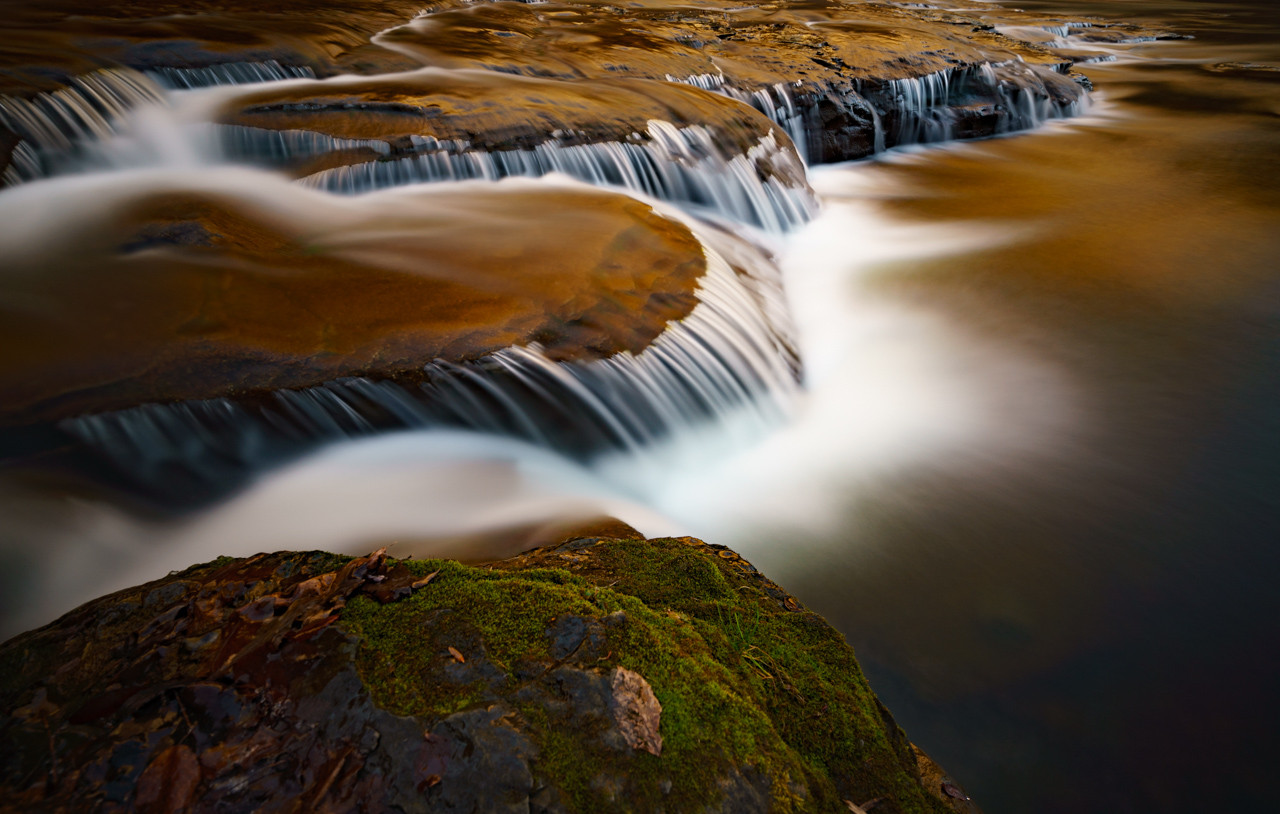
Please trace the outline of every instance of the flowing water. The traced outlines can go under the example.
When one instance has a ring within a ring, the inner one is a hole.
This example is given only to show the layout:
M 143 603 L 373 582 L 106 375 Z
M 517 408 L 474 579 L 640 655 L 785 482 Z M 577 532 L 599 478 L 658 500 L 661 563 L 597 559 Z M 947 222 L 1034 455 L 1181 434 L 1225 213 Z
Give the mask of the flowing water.
M 437 371 L 426 396 L 360 378 L 281 395 L 275 412 L 215 400 L 76 419 L 63 429 L 97 451 L 77 472 L 9 465 L 3 473 L 6 632 L 40 623 L 91 596 L 219 555 L 288 547 L 359 550 L 394 540 L 394 552 L 493 557 L 546 538 L 570 519 L 611 513 L 649 534 L 691 533 L 734 547 L 844 631 L 898 722 L 991 812 L 1196 812 L 1269 810 L 1280 713 L 1280 593 L 1273 585 L 1280 555 L 1280 13 L 1266 0 L 1030 0 L 1016 19 L 995 3 L 970 2 L 965 11 L 1019 36 L 1089 53 L 1081 68 L 1096 86 L 1090 109 L 1041 109 L 1024 99 L 1019 120 L 1040 130 L 976 142 L 898 148 L 869 161 L 808 170 L 821 210 L 794 189 L 759 184 L 697 131 L 658 124 L 653 145 L 547 146 L 499 159 L 450 144 L 413 159 L 315 176 L 307 183 L 337 192 L 450 179 L 564 173 L 682 205 L 779 252 L 786 302 L 765 276 L 747 289 L 728 272 L 705 280 L 700 310 L 643 354 L 592 368 L 557 365 L 532 350 L 511 351 L 475 368 Z M 308 81 L 299 70 L 268 64 L 90 79 L 62 96 L 19 107 L 45 151 L 19 156 L 1 199 L 9 251 L 42 252 L 55 233 L 23 225 L 102 207 L 92 169 L 193 178 L 234 160 L 307 147 L 302 136 L 218 132 L 202 113 L 246 81 Z M 955 82 L 996 79 L 940 75 L 891 89 L 909 110 L 881 140 L 937 143 L 952 134 L 936 103 Z M 1053 21 L 1061 14 L 1140 23 L 1195 38 L 1114 43 Z M 217 478 L 199 508 L 166 490 L 176 461 Z M 805 142 L 786 87 L 743 97 Z M 102 473 L 132 468 L 148 499 L 102 492 Z M 283 191 L 266 171 L 240 169 L 285 206 L 307 206 L 312 190 Z M 785 335 L 792 333 L 805 369 L 802 389 L 792 389 Z M 325 446 L 306 458 L 278 446 L 297 436 Z M 715 75 L 678 80 L 726 93 Z M 89 147 L 61 143 L 68 132 L 99 140 Z

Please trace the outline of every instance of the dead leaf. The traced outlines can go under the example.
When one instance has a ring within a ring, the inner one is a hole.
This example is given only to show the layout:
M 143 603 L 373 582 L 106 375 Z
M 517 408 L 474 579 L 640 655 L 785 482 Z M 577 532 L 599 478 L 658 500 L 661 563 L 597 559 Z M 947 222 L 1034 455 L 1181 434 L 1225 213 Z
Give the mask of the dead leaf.
M 410 587 L 414 590 L 417 590 L 429 584 L 440 572 L 437 570 L 412 583 Z
M 970 797 L 964 793 L 961 789 L 949 782 L 944 781 L 942 784 L 943 791 L 949 796 L 962 801 L 971 801 Z
M 661 755 L 663 740 L 659 732 L 662 707 L 648 682 L 639 674 L 618 666 L 610 675 L 612 694 L 610 700 L 610 712 L 624 740 L 631 748 L 648 752 L 656 756 Z
M 455 648 L 449 645 L 447 648 L 449 652 L 458 663 L 465 663 L 466 660 L 462 654 Z

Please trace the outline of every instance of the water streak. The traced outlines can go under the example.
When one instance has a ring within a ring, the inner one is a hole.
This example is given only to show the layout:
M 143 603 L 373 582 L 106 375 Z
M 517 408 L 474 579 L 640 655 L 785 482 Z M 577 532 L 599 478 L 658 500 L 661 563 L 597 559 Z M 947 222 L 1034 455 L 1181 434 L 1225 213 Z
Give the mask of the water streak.
M 752 91 L 746 91 L 728 84 L 723 74 L 707 74 L 678 77 L 669 74 L 665 77 L 667 81 L 685 84 L 723 95 L 748 104 L 781 127 L 790 137 L 801 160 L 808 165 L 810 152 L 809 147 L 810 134 L 804 120 L 804 111 L 797 105 L 792 92 L 792 85 L 802 84 L 782 82 Z

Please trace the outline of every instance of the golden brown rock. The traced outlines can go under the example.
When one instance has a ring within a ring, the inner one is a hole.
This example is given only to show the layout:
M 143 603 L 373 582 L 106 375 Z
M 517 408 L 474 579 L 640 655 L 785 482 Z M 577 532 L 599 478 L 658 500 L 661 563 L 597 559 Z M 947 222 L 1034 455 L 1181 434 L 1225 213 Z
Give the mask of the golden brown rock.
M 505 347 L 540 342 L 554 359 L 590 358 L 643 349 L 669 321 L 684 316 L 694 305 L 693 287 L 705 268 L 704 248 L 689 230 L 636 200 L 607 192 L 524 182 L 393 191 L 351 199 L 333 198 L 254 173 L 252 194 L 235 189 L 235 171 L 180 185 L 111 190 L 110 181 L 88 182 L 79 195 L 97 199 L 78 217 L 79 233 L 30 237 L 35 246 L 11 247 L 0 307 L 0 399 L 9 425 L 160 400 L 205 398 L 267 388 L 297 387 L 370 371 L 384 376 L 414 371 L 433 359 L 468 360 Z
M 217 118 L 223 124 L 278 130 L 306 130 L 345 140 L 375 140 L 387 144 L 393 153 L 410 154 L 417 151 L 410 139 L 419 138 L 464 142 L 481 150 L 527 149 L 549 141 L 567 144 L 625 141 L 645 133 L 650 119 L 681 126 L 700 125 L 708 128 L 726 154 L 744 153 L 772 131 L 784 146 L 790 140 L 776 125 L 754 109 L 727 98 L 688 86 L 648 80 L 601 79 L 584 82 L 507 75 L 490 71 L 427 69 L 403 73 L 286 84 L 253 89 L 228 101 Z M 329 165 L 377 157 L 352 151 L 346 161 L 331 156 L 321 159 Z M 306 156 L 302 171 L 314 170 L 317 159 Z M 787 180 L 803 186 L 803 176 Z

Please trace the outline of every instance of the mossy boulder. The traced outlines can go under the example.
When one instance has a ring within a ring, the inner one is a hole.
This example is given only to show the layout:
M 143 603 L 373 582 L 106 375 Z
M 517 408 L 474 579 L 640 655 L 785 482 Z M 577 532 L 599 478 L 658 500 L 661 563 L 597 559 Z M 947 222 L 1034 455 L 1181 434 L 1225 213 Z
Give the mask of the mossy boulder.
M 0 645 L 0 702 L 9 713 L 0 726 L 0 786 L 6 806 L 49 811 L 177 810 L 210 811 L 812 811 L 939 812 L 962 809 L 957 790 L 907 739 L 872 693 L 842 636 L 731 551 L 687 538 L 651 540 L 589 537 L 479 567 L 441 560 L 392 561 L 379 552 L 356 560 L 316 552 L 264 554 L 241 560 L 221 559 L 90 603 L 49 625 Z

